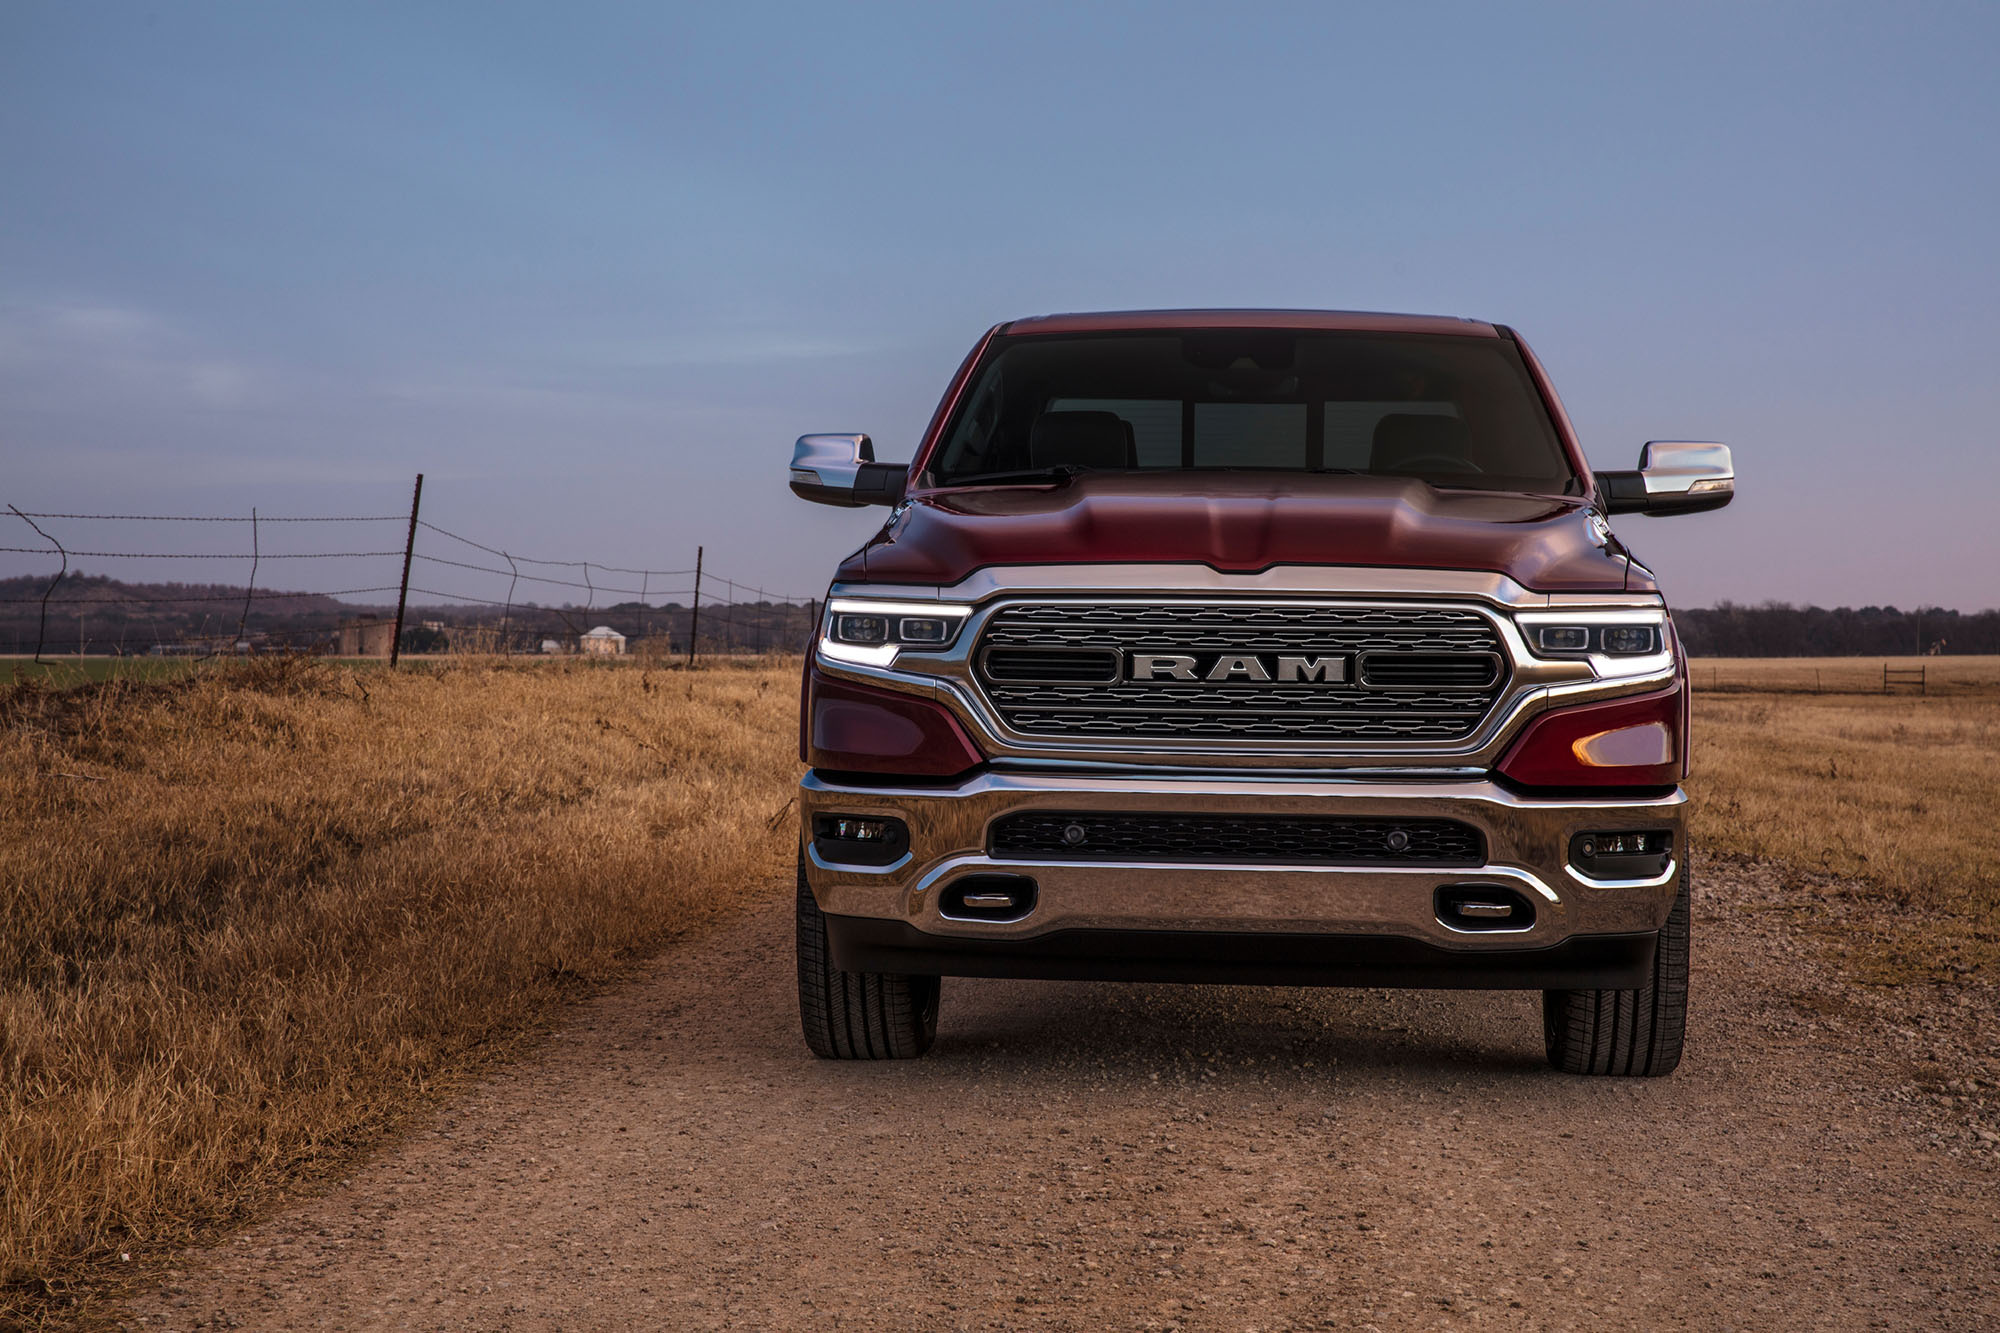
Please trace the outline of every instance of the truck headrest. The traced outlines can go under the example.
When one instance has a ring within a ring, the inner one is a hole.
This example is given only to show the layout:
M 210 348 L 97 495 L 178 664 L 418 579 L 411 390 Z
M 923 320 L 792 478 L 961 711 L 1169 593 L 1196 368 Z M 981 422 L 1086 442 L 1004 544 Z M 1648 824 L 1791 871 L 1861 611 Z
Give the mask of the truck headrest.
M 1398 472 L 1415 459 L 1439 456 L 1457 459 L 1469 459 L 1470 436 L 1466 423 L 1457 416 L 1410 413 L 1392 413 L 1382 417 L 1373 431 L 1369 468 L 1373 472 Z
M 1053 411 L 1043 413 L 1032 425 L 1029 442 L 1030 466 L 1038 468 L 1066 465 L 1104 469 L 1136 468 L 1136 443 L 1131 425 L 1115 413 L 1106 411 Z

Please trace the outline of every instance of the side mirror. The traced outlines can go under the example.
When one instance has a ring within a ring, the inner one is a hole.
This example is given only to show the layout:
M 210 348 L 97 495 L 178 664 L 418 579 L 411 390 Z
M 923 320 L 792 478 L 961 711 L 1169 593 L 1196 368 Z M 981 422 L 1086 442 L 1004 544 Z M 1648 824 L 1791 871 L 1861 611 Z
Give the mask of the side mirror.
M 866 434 L 819 434 L 802 436 L 796 442 L 789 475 L 792 492 L 809 501 L 842 507 L 860 507 L 871 504 L 894 505 L 902 499 L 907 485 L 907 465 L 875 462 L 872 442 Z
M 1733 463 L 1729 447 L 1718 443 L 1653 441 L 1643 447 L 1638 471 L 1601 471 L 1594 474 L 1600 504 L 1607 514 L 1632 513 L 1663 515 L 1699 512 L 1721 508 L 1731 501 L 1734 491 Z

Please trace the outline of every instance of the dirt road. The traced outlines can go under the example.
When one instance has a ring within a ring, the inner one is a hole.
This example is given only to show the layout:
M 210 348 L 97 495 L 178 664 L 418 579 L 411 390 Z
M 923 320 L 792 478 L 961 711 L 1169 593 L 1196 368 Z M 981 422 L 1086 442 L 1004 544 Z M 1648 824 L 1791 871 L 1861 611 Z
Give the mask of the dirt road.
M 788 883 L 772 885 L 769 914 L 662 959 L 648 978 L 594 1000 L 547 1046 L 318 1198 L 205 1254 L 133 1308 L 133 1326 L 367 1329 L 1129 1329 L 1692 1328 L 1707 1329 L 2000 1328 L 2000 1152 L 1978 1133 L 2000 1131 L 2000 1014 L 1986 985 L 1866 991 L 1835 979 L 1800 930 L 1808 898 L 1768 867 L 1709 865 L 1697 888 L 1697 987 L 1688 1061 L 1667 1081 L 1584 1081 L 1545 1070 L 1535 996 L 947 982 L 938 1047 L 921 1063 L 856 1066 L 814 1062 L 799 1041 L 792 992 Z

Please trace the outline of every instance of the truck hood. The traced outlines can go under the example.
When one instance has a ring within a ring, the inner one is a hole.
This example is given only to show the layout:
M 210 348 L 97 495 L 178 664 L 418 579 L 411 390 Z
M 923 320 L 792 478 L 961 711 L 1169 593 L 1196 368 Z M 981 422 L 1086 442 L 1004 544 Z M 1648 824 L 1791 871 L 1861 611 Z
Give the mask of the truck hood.
M 1161 471 L 1084 473 L 1064 484 L 917 491 L 872 540 L 842 563 L 840 581 L 950 586 L 983 567 L 1014 565 L 1197 563 L 1228 573 L 1255 573 L 1280 564 L 1491 571 L 1543 592 L 1616 592 L 1651 581 L 1629 563 L 1616 540 L 1598 541 L 1584 501 L 1574 498 L 1434 488 L 1418 480 L 1341 475 Z

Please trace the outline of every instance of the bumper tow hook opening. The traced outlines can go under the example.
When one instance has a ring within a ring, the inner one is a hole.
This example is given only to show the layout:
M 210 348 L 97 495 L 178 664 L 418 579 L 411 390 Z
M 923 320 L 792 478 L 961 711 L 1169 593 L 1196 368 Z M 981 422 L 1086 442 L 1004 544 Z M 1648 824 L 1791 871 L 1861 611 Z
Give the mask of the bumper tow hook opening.
M 1036 899 L 1036 884 L 1026 876 L 1002 875 L 980 875 L 961 879 L 946 887 L 940 894 L 939 909 L 942 915 L 951 919 L 998 922 L 1020 921 L 1032 912 Z
M 1535 916 L 1535 906 L 1522 894 L 1506 886 L 1470 884 L 1440 887 L 1436 894 L 1436 914 L 1439 921 L 1450 929 L 1461 931 L 1523 931 L 1533 927 Z

